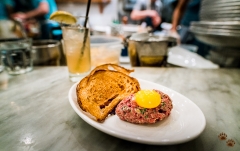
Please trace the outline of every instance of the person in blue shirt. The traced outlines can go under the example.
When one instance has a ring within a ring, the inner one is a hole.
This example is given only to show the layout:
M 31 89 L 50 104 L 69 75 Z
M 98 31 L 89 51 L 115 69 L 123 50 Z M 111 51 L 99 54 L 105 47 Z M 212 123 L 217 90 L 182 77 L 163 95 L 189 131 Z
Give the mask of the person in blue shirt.
M 33 18 L 35 18 L 39 20 L 44 20 L 48 19 L 51 14 L 52 13 L 57 10 L 57 6 L 54 0 L 12 0 L 12 12 L 11 17 L 20 19 L 25 20 Z
M 12 1 L 10 0 L 1 0 L 0 3 L 0 20 L 5 20 L 9 19 L 8 9 L 9 8 L 7 7 L 12 5 Z
M 200 21 L 199 12 L 200 12 L 201 0 L 178 0 L 178 2 L 173 14 L 172 21 L 172 30 L 171 28 L 172 35 L 174 35 L 178 38 L 180 34 L 180 37 L 181 43 L 186 44 L 190 44 L 198 46 L 198 50 L 197 53 L 202 56 L 205 57 L 207 56 L 209 51 L 211 48 L 210 46 L 206 44 L 201 42 L 195 38 L 194 34 L 190 32 L 189 28 L 192 21 Z M 181 27 L 181 28 L 178 36 L 177 27 L 180 23 Z
M 49 36 L 50 28 L 53 26 L 58 26 L 58 24 L 53 22 L 50 22 L 49 19 L 50 15 L 54 12 L 57 11 L 57 6 L 55 2 L 55 0 L 12 0 L 11 11 L 11 18 L 16 19 L 17 19 L 23 22 L 28 20 L 31 19 L 35 19 L 40 23 L 41 27 L 41 39 L 47 39 L 51 38 Z

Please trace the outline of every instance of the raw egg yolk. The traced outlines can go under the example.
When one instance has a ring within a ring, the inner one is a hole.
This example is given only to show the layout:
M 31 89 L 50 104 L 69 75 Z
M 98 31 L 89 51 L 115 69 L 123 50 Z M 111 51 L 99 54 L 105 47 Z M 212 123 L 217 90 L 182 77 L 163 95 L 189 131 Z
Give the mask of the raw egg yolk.
M 161 97 L 159 93 L 153 90 L 142 90 L 138 91 L 135 95 L 135 98 L 136 102 L 140 107 L 147 108 L 154 108 L 158 106 L 161 102 Z

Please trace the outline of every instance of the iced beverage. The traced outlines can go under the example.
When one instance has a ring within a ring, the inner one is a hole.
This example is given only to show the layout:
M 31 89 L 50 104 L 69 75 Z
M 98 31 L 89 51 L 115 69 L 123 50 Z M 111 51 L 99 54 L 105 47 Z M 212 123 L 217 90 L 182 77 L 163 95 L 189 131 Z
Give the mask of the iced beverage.
M 78 81 L 84 77 L 86 75 L 87 75 L 91 68 L 90 49 L 90 39 L 89 30 L 90 29 L 79 26 L 62 26 L 63 36 L 64 49 L 66 57 L 70 80 L 73 81 Z

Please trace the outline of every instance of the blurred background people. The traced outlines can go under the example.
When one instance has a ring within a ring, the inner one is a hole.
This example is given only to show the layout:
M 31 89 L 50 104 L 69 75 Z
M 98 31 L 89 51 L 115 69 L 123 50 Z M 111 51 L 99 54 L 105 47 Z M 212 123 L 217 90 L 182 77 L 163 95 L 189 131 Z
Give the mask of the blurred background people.
M 0 0 L 0 39 L 2 39 L 15 38 L 19 36 L 18 34 L 19 32 L 15 29 L 17 29 L 15 25 L 14 27 L 14 23 L 10 20 L 10 13 L 8 12 L 10 8 L 9 6 L 13 5 L 12 4 L 12 0 Z M 21 36 L 21 31 L 20 34 Z
M 136 21 L 132 20 L 130 16 L 135 4 L 137 0 L 118 0 L 118 19 L 124 24 L 138 24 L 138 21 Z
M 8 7 L 10 8 L 10 15 L 12 19 L 17 20 L 23 23 L 24 24 L 26 29 L 29 30 L 29 25 L 34 25 L 39 24 L 40 33 L 40 37 L 38 38 L 45 39 L 49 39 L 50 37 L 51 28 L 55 26 L 58 26 L 58 24 L 54 22 L 48 20 L 50 16 L 53 12 L 57 11 L 57 6 L 55 2 L 55 0 L 11 0 L 12 2 L 13 3 L 9 3 Z
M 15 19 L 20 19 L 24 21 L 28 20 L 29 19 L 34 19 L 32 18 L 39 20 L 46 20 L 52 12 L 57 10 L 56 7 L 57 9 L 55 2 L 52 0 L 13 0 L 12 11 L 11 17 Z
M 131 13 L 131 19 L 133 20 L 137 20 L 142 22 L 146 22 L 147 26 L 149 26 L 156 30 L 160 29 L 160 25 L 162 20 L 161 16 L 162 8 L 162 4 L 161 0 L 137 0 L 135 5 Z
M 163 5 L 162 14 L 162 22 L 171 23 L 172 21 L 172 16 L 174 15 L 172 15 L 175 8 L 177 4 L 177 1 L 179 0 L 161 0 Z
M 198 21 L 201 19 L 199 18 L 200 6 L 201 0 L 178 0 L 177 3 L 176 7 L 174 10 L 172 20 L 172 25 L 171 32 L 174 37 L 179 38 L 182 44 L 190 44 L 195 45 L 199 48 L 198 49 L 197 53 L 202 56 L 205 57 L 208 55 L 208 51 L 210 50 L 210 46 L 207 45 L 199 41 L 195 38 L 194 34 L 190 32 L 189 28 L 192 21 Z M 177 31 L 178 27 L 178 25 L 180 25 L 180 29 L 179 32 Z
M 5 20 L 9 19 L 9 12 L 8 14 L 9 6 L 13 5 L 12 4 L 12 0 L 1 0 L 0 3 L 0 20 Z

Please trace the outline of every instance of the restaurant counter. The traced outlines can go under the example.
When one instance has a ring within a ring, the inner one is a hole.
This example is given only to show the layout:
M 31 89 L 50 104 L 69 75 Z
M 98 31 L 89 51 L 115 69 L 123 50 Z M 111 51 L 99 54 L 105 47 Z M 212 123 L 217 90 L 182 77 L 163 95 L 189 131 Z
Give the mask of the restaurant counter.
M 221 69 L 209 70 L 176 68 L 134 68 L 135 72 L 130 75 L 159 84 L 165 86 L 178 92 L 187 97 L 201 109 L 206 119 L 206 126 L 203 132 L 195 139 L 181 144 L 173 145 L 149 145 L 131 142 L 111 136 L 100 131 L 89 125 L 78 116 L 71 106 L 68 99 L 68 92 L 73 83 L 69 81 L 67 67 L 35 67 L 34 70 L 26 74 L 15 76 L 9 76 L 4 72 L 0 74 L 0 150 L 3 151 L 54 151 L 113 151 L 160 151 L 191 151 L 225 151 L 229 150 L 234 151 L 240 151 L 240 69 Z

